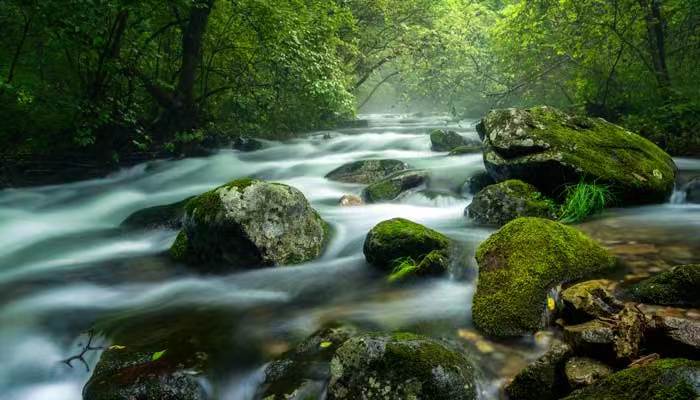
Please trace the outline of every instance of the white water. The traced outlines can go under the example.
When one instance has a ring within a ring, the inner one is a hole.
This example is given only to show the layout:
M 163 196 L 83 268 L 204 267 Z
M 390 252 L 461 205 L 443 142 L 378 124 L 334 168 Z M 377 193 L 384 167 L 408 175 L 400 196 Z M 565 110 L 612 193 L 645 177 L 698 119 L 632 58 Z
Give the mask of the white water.
M 80 364 L 73 370 L 58 361 L 76 353 L 80 335 L 99 317 L 127 311 L 144 312 L 179 307 L 225 307 L 246 316 L 245 326 L 230 335 L 244 335 L 255 346 L 291 335 L 304 336 L 326 321 L 337 319 L 354 321 L 383 329 L 400 329 L 423 323 L 448 321 L 456 327 L 470 327 L 470 305 L 474 287 L 470 279 L 443 278 L 408 288 L 387 288 L 362 258 L 361 245 L 368 230 L 379 221 L 395 217 L 405 217 L 440 230 L 465 245 L 462 269 L 474 266 L 470 254 L 492 230 L 472 226 L 462 215 L 471 198 L 457 195 L 464 179 L 483 169 L 481 154 L 452 157 L 430 151 L 428 129 L 448 125 L 438 118 L 427 118 L 413 124 L 400 124 L 395 116 L 375 116 L 370 128 L 332 132 L 329 140 L 319 134 L 281 144 L 270 142 L 265 150 L 245 154 L 225 149 L 208 158 L 156 162 L 124 170 L 108 178 L 48 187 L 0 191 L 0 398 L 10 400 L 78 400 L 89 375 Z M 178 201 L 236 178 L 247 176 L 277 181 L 299 188 L 334 229 L 334 237 L 322 258 L 299 267 L 255 270 L 214 277 L 197 275 L 177 268 L 157 254 L 169 248 L 176 233 L 163 230 L 129 234 L 116 228 L 126 216 L 142 208 Z M 345 162 L 371 158 L 395 158 L 432 172 L 431 190 L 447 193 L 433 198 L 414 192 L 393 203 L 340 209 L 336 202 L 344 194 L 361 192 L 362 186 L 330 182 L 322 176 Z M 657 225 L 681 232 L 700 232 L 700 207 L 682 204 L 627 209 L 614 216 L 630 225 Z M 248 397 L 259 378 L 263 359 L 253 362 L 232 363 L 230 378 L 216 384 L 222 400 Z M 485 373 L 484 398 L 495 397 L 494 385 L 500 377 Z M 476 137 L 472 122 L 449 126 L 467 137 Z M 678 160 L 683 169 L 700 171 L 699 160 Z M 516 346 L 525 359 L 535 357 L 540 348 Z M 93 367 L 100 354 L 90 353 L 87 358 Z

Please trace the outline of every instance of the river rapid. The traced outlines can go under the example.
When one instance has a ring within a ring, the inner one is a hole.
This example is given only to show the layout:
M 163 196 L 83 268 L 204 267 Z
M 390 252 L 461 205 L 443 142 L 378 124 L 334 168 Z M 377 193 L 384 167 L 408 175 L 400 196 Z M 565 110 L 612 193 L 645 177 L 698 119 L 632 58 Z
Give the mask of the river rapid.
M 482 399 L 498 398 L 498 385 L 544 351 L 550 334 L 544 333 L 516 341 L 490 342 L 472 328 L 470 312 L 476 277 L 473 251 L 494 230 L 473 225 L 463 215 L 472 197 L 460 189 L 466 178 L 484 169 L 481 154 L 453 156 L 430 151 L 429 129 L 449 127 L 466 137 L 476 138 L 473 121 L 452 122 L 440 116 L 403 120 L 397 115 L 369 115 L 370 127 L 317 133 L 282 143 L 267 141 L 265 149 L 248 154 L 226 149 L 208 157 L 152 162 L 127 169 L 103 179 L 53 186 L 0 191 L 0 400 L 78 400 L 90 373 L 79 361 L 70 368 L 60 361 L 79 352 L 94 322 L 119 317 L 125 330 L 154 329 L 182 318 L 224 338 L 215 373 L 201 379 L 214 397 L 223 400 L 250 400 L 265 364 L 328 321 L 347 321 L 372 330 L 409 330 L 459 342 L 467 348 L 479 370 Z M 322 258 L 300 266 L 243 271 L 222 276 L 200 276 L 160 256 L 175 239 L 175 230 L 125 231 L 118 226 L 132 212 L 151 206 L 173 203 L 239 177 L 248 176 L 285 183 L 301 190 L 333 229 L 333 236 Z M 677 195 L 667 204 L 608 211 L 581 226 L 628 262 L 628 275 L 644 275 L 679 263 L 700 262 L 700 206 L 687 204 Z M 443 232 L 461 244 L 462 254 L 449 276 L 408 286 L 391 286 L 363 260 L 362 245 L 366 233 L 378 222 L 395 217 L 405 217 Z M 392 203 L 343 208 L 337 204 L 343 194 L 360 194 L 362 186 L 328 181 L 323 175 L 346 162 L 378 158 L 399 159 L 416 168 L 429 169 L 432 178 L 428 188 L 408 194 Z M 700 175 L 700 160 L 680 159 L 676 161 L 684 176 Z M 86 360 L 92 369 L 99 358 L 99 350 L 86 353 Z M 111 345 L 109 337 L 95 337 L 95 345 Z M 152 325 L 131 322 L 148 320 Z

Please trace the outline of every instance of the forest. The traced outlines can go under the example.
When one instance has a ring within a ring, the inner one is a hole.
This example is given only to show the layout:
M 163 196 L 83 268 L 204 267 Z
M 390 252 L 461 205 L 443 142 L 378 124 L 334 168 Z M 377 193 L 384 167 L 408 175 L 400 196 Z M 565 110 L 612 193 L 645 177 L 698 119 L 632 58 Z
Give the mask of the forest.
M 0 0 L 0 395 L 5 400 L 698 400 L 700 391 L 700 0 Z

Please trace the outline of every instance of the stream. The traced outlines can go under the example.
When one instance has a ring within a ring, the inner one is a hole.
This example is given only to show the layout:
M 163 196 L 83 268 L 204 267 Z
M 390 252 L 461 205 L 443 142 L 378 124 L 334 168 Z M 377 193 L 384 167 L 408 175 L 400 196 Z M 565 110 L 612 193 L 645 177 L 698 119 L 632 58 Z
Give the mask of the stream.
M 435 116 L 402 120 L 400 115 L 367 115 L 370 127 L 317 133 L 282 143 L 267 141 L 265 149 L 247 154 L 225 148 L 210 157 L 151 162 L 124 170 L 105 178 L 63 185 L 0 190 L 0 400 L 78 400 L 90 373 L 79 361 L 68 366 L 60 361 L 79 352 L 94 322 L 108 318 L 121 318 L 124 329 L 145 329 L 136 320 L 162 321 L 158 317 L 181 318 L 217 334 L 226 344 L 214 373 L 202 379 L 213 397 L 223 400 L 250 400 L 265 364 L 329 321 L 347 321 L 373 330 L 407 330 L 458 341 L 471 351 L 481 377 L 480 390 L 482 399 L 498 398 L 499 383 L 544 352 L 551 334 L 545 332 L 522 340 L 490 342 L 472 328 L 470 312 L 475 278 L 474 250 L 494 229 L 475 226 L 463 216 L 471 197 L 461 191 L 462 182 L 483 169 L 482 154 L 452 156 L 431 151 L 428 130 L 447 127 L 467 137 L 477 138 L 473 121 L 450 122 L 446 117 Z M 118 226 L 132 212 L 151 206 L 173 203 L 239 177 L 250 176 L 284 183 L 300 189 L 333 229 L 333 236 L 322 258 L 300 266 L 243 271 L 223 276 L 199 276 L 161 256 L 177 236 L 173 230 L 125 231 Z M 678 196 L 666 204 L 609 211 L 580 226 L 627 262 L 630 277 L 653 273 L 680 263 L 700 262 L 700 205 L 685 204 Z M 460 243 L 463 253 L 449 276 L 408 286 L 391 286 L 363 260 L 362 246 L 365 235 L 377 222 L 396 217 L 407 218 L 441 231 Z M 351 207 L 338 207 L 338 199 L 345 194 L 359 194 L 364 186 L 329 181 L 323 176 L 345 162 L 379 158 L 400 159 L 415 168 L 428 168 L 432 177 L 428 188 L 408 194 L 391 203 Z M 700 160 L 676 159 L 683 176 L 700 175 Z M 86 353 L 86 360 L 92 369 L 99 358 L 99 350 Z M 108 345 L 107 338 L 97 336 L 95 344 Z

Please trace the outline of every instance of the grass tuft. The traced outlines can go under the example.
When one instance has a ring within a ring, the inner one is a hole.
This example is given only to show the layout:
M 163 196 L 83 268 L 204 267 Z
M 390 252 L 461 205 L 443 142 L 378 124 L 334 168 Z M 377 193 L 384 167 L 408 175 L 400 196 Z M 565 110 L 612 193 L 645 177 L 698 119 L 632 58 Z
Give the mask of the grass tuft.
M 392 272 L 388 278 L 388 282 L 392 283 L 403 280 L 414 273 L 418 268 L 417 263 L 410 257 L 398 258 L 400 259 L 395 260 L 394 265 Z
M 561 208 L 559 217 L 560 221 L 568 224 L 582 222 L 590 216 L 603 211 L 609 204 L 613 202 L 614 198 L 609 188 L 605 185 L 582 183 L 567 187 L 566 192 L 566 198 Z

